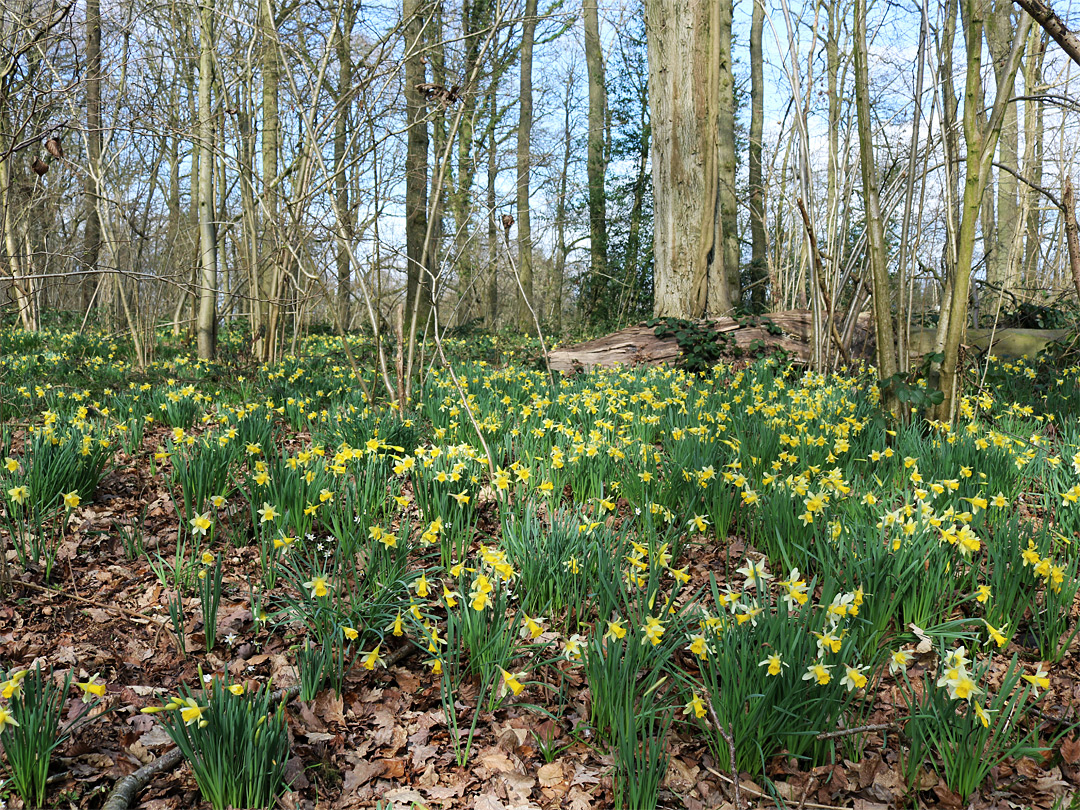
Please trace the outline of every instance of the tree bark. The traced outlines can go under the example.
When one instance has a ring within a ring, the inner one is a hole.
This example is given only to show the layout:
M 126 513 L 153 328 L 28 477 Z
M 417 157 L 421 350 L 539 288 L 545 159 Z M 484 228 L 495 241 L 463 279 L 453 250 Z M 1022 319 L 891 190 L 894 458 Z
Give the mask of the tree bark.
M 257 20 L 260 64 L 262 76 L 261 100 L 262 105 L 261 160 L 262 211 L 262 256 L 256 255 L 252 268 L 253 284 L 251 306 L 255 356 L 264 362 L 270 361 L 275 354 L 280 303 L 278 299 L 280 291 L 281 257 L 274 248 L 278 241 L 278 229 L 281 228 L 278 181 L 281 128 L 280 120 L 278 87 L 281 80 L 282 67 L 277 39 L 276 18 L 271 0 L 258 0 Z
M 403 0 L 403 11 L 405 26 L 405 92 L 408 131 L 405 169 L 406 173 L 406 193 L 405 200 L 407 277 L 404 320 L 407 329 L 415 322 L 422 328 L 426 321 L 431 298 L 427 271 L 423 263 L 428 226 L 428 159 L 429 139 L 426 100 L 416 86 L 425 83 L 426 71 L 423 54 L 424 34 L 424 0 Z
M 751 244 L 751 262 L 749 276 L 751 287 L 750 300 L 754 312 L 764 312 L 766 308 L 767 255 L 765 220 L 765 194 L 762 172 L 762 145 L 764 110 L 763 105 L 764 92 L 762 39 L 764 20 L 764 10 L 761 0 L 753 0 L 750 37 L 751 118 L 749 128 L 748 167 Z
M 876 343 L 878 379 L 883 382 L 897 373 L 897 364 L 891 301 L 891 292 L 883 220 L 880 205 L 874 156 L 869 91 L 866 32 L 867 0 L 856 0 L 853 37 L 854 51 L 854 70 L 857 122 L 867 237 L 868 264 L 871 277 Z M 882 391 L 883 403 L 891 412 L 898 413 L 898 403 L 894 393 L 883 387 Z
M 992 285 L 1011 291 L 1016 287 L 1018 280 L 1010 269 L 1015 266 L 1013 252 L 1019 202 L 1019 184 L 1014 174 L 1006 171 L 997 173 L 996 220 L 994 224 L 992 252 L 988 259 L 987 278 Z M 1005 62 L 1009 53 L 1014 27 L 1011 15 L 1012 7 L 1010 0 L 995 0 L 986 22 L 986 39 L 993 62 L 995 76 L 1000 87 Z M 1016 102 L 1006 106 L 998 143 L 998 162 L 1015 171 L 1019 169 L 1019 122 Z M 1005 88 L 1011 99 L 1015 94 L 1015 78 Z M 992 299 L 1000 301 L 1000 295 L 995 293 Z
M 735 296 L 724 267 L 725 253 L 720 184 L 721 80 L 722 0 L 647 0 L 646 23 L 649 59 L 649 95 L 652 130 L 652 161 L 654 200 L 654 311 L 657 316 L 698 317 L 725 313 L 731 309 Z
M 607 96 L 603 50 L 600 36 L 598 12 L 598 0 L 583 0 L 584 42 L 589 94 L 587 164 L 589 221 L 590 227 L 590 268 L 594 282 L 607 273 L 607 235 L 605 182 L 607 162 Z
M 964 186 L 955 254 L 957 258 L 948 311 L 941 314 L 948 319 L 945 328 L 944 355 L 940 371 L 940 389 L 945 397 L 937 409 L 937 419 L 951 422 L 958 402 L 958 375 L 960 346 L 966 329 L 976 227 L 1005 111 L 1011 97 L 1007 92 L 1018 70 L 1032 19 L 1028 14 L 1022 14 L 1005 66 L 1000 75 L 998 90 L 985 129 L 979 126 L 978 118 L 980 111 L 974 100 L 982 96 L 977 92 L 982 61 L 983 18 L 979 0 L 961 0 L 967 50 L 967 74 L 963 121 L 963 129 L 967 149 Z
M 737 164 L 735 127 L 735 88 L 732 52 L 732 32 L 733 0 L 720 0 L 718 84 L 719 88 L 718 191 L 720 199 L 722 266 L 715 294 L 710 295 L 720 306 L 711 314 L 729 316 L 741 302 L 740 265 L 740 249 L 738 233 L 738 207 L 735 188 Z
M 1069 29 L 1048 3 L 1038 0 L 1015 0 L 1016 4 L 1026 11 L 1059 45 L 1066 54 L 1080 66 L 1080 36 Z
M 199 204 L 200 266 L 199 304 L 197 322 L 197 338 L 198 358 L 212 360 L 216 350 L 216 316 L 217 252 L 215 218 L 215 201 L 213 185 L 213 165 L 214 118 L 211 107 L 211 91 L 213 64 L 213 9 L 204 7 L 199 10 L 200 30 L 200 44 L 198 98 L 199 126 L 198 138 L 199 164 Z
M 337 209 L 343 218 L 342 229 L 344 238 L 351 244 L 354 237 L 354 218 L 349 201 L 349 177 L 347 152 L 349 115 L 351 109 L 352 79 L 353 70 L 351 40 L 356 8 L 354 4 L 346 3 L 336 34 L 336 52 L 338 63 L 338 77 L 336 97 L 337 105 L 335 120 L 333 145 L 335 194 L 337 198 Z M 339 246 L 336 258 L 337 282 L 336 298 L 339 322 L 344 330 L 349 328 L 351 317 L 351 258 L 346 245 Z
M 1063 212 L 1065 223 L 1065 230 L 1070 269 L 1077 294 L 1080 298 L 1080 230 L 1076 217 L 1075 196 L 1070 176 L 1066 175 L 1062 199 Z
M 86 90 L 87 156 L 89 167 L 84 183 L 84 203 L 85 219 L 82 262 L 84 274 L 81 280 L 82 307 L 85 313 L 90 307 L 91 299 L 97 283 L 98 262 L 102 238 L 98 204 L 102 146 L 101 55 L 101 19 L 100 0 L 87 0 L 86 11 Z
M 526 0 L 522 29 L 522 42 L 520 54 L 519 119 L 517 133 L 517 197 L 518 271 L 520 284 L 516 322 L 521 331 L 526 331 L 533 327 L 533 319 L 530 310 L 533 299 L 533 265 L 530 202 L 531 135 L 533 118 L 532 77 L 533 50 L 538 0 Z

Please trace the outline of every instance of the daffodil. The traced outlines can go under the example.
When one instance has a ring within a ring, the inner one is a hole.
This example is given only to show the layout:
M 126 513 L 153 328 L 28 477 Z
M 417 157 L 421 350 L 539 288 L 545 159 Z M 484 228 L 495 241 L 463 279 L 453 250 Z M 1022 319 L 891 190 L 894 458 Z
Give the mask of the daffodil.
M 386 629 L 394 636 L 399 637 L 403 635 L 403 617 L 401 612 L 399 611 L 394 619 Z
M 646 618 L 646 624 L 641 628 L 643 635 L 641 641 L 642 645 L 647 642 L 655 646 L 659 645 L 666 628 L 658 618 L 650 616 Z
M 188 698 L 179 700 L 176 707 L 181 709 L 181 717 L 186 725 L 190 725 L 198 720 L 202 724 L 202 716 L 207 707 L 200 706 L 193 696 Z
M 898 649 L 890 654 L 889 673 L 894 675 L 905 670 L 909 665 L 912 659 L 913 655 L 910 651 L 902 649 Z
M 2 706 L 0 706 L 0 734 L 4 731 L 6 727 L 10 726 L 15 727 L 19 727 L 20 724 L 15 720 L 11 712 Z
M 25 679 L 28 674 L 29 670 L 19 670 L 11 674 L 9 679 L 0 683 L 0 697 L 9 701 L 12 697 L 17 697 L 21 692 L 21 682 Z
M 97 683 L 98 673 L 94 673 L 86 682 L 76 682 L 76 686 L 83 690 L 84 695 L 93 695 L 100 698 L 106 694 L 106 685 Z
M 363 657 L 362 664 L 366 670 L 373 670 L 377 666 L 386 666 L 385 660 L 380 655 L 380 649 L 381 645 L 377 645 L 374 649 L 368 653 Z
M 78 507 L 81 501 L 81 499 L 77 491 L 71 491 L 62 495 L 64 504 L 66 509 L 72 510 Z
M 502 675 L 504 685 L 516 696 L 520 694 L 524 690 L 524 686 L 520 681 L 518 676 L 500 668 Z
M 807 681 L 814 680 L 819 685 L 826 685 L 830 682 L 831 678 L 830 670 L 831 666 L 818 662 L 808 666 L 806 672 L 802 675 L 802 680 Z
M 264 501 L 262 508 L 258 509 L 257 512 L 260 517 L 260 523 L 272 522 L 278 515 L 274 506 Z
M 1035 673 L 1031 675 L 1024 674 L 1023 679 L 1032 684 L 1032 697 L 1037 698 L 1039 694 L 1039 689 L 1048 689 L 1050 685 L 1049 673 L 1043 667 L 1042 663 L 1039 663 Z
M 854 690 L 863 688 L 867 682 L 867 678 L 862 670 L 866 668 L 853 667 L 845 665 L 845 674 L 840 683 L 846 687 L 849 692 Z
M 783 668 L 789 665 L 782 661 L 781 655 L 775 653 L 768 656 L 758 664 L 759 667 L 763 666 L 767 666 L 766 674 L 769 676 L 779 676 Z
M 12 501 L 17 504 L 23 504 L 26 500 L 29 494 L 28 488 L 24 485 L 13 487 L 7 490 L 7 494 Z
M 695 692 L 683 710 L 683 714 L 688 715 L 692 715 L 698 719 L 704 718 L 706 714 L 706 708 L 701 698 Z
M 626 635 L 627 631 L 621 620 L 607 621 L 607 630 L 603 637 L 605 641 L 610 640 L 622 640 Z
M 330 586 L 326 577 L 322 576 L 315 576 L 309 581 L 303 583 L 303 586 L 311 591 L 313 596 L 320 598 L 328 595 Z

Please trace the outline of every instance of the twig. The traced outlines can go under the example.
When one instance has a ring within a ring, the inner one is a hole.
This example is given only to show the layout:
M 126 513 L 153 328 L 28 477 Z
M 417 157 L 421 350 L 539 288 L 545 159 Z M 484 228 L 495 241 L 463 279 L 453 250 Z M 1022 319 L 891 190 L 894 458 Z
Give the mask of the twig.
M 504 226 L 504 239 L 509 263 L 517 283 L 520 294 L 533 319 L 542 350 L 551 391 L 554 398 L 557 392 L 550 364 L 550 358 L 543 335 L 539 319 L 525 291 L 516 265 L 510 251 L 509 228 Z
M 811 775 L 807 781 L 806 785 L 803 791 L 802 796 L 796 810 L 804 810 L 807 799 L 811 792 L 817 788 L 817 775 Z
M 819 804 L 811 802 L 805 802 L 802 806 L 811 810 L 848 810 L 837 806 Z M 756 798 L 763 798 L 774 802 L 776 797 L 754 789 L 749 787 L 742 788 L 750 795 Z M 705 769 L 710 773 L 725 782 L 733 783 L 730 777 L 715 770 L 707 765 L 704 765 Z
M 872 724 L 829 732 L 818 733 L 814 739 L 821 740 L 825 740 L 850 736 L 861 733 L 875 731 L 893 730 L 896 727 L 891 723 L 883 723 L 879 724 Z
M 711 702 L 710 698 L 706 696 L 708 712 L 711 720 L 727 744 L 729 752 L 729 763 L 732 775 L 731 782 L 733 786 L 736 810 L 744 810 L 741 798 L 741 788 L 739 774 L 736 763 L 736 757 L 734 741 L 732 735 L 720 721 Z

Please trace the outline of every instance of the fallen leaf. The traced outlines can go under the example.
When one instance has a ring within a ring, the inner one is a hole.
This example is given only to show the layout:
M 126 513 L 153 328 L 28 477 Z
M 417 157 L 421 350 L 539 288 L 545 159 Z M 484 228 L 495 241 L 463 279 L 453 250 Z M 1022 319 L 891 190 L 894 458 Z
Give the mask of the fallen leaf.
M 565 780 L 562 764 L 557 761 L 543 765 L 539 770 L 537 775 L 539 782 L 542 787 L 549 788 L 559 784 Z

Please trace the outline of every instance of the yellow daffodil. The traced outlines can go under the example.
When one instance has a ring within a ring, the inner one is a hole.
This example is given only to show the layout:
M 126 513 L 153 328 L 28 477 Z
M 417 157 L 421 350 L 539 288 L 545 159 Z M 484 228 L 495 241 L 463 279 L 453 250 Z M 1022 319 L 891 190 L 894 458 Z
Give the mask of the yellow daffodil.
M 365 655 L 362 660 L 363 667 L 371 672 L 377 666 L 386 666 L 385 660 L 379 655 L 380 651 L 381 645 L 377 645 L 374 649 Z
M 330 586 L 326 577 L 322 576 L 316 576 L 309 581 L 303 583 L 303 586 L 311 591 L 313 596 L 319 598 L 327 596 Z

